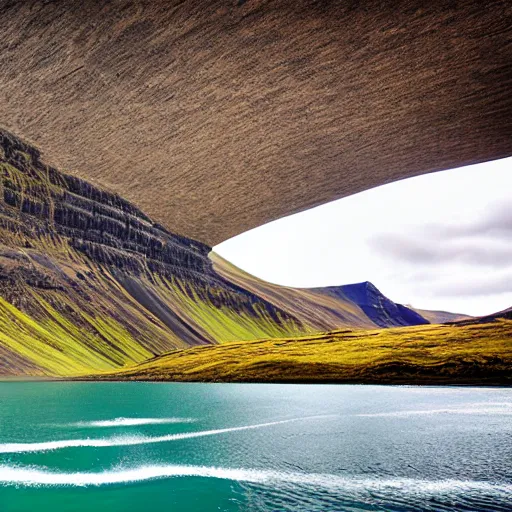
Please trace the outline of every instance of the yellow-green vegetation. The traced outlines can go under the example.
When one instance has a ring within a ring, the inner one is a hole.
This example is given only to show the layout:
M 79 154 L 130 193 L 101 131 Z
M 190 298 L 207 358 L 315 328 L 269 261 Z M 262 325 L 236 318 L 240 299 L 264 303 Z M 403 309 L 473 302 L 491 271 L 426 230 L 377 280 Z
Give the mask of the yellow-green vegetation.
M 106 337 L 93 334 L 84 329 L 79 329 L 47 304 L 43 304 L 48 312 L 48 317 L 39 322 L 0 298 L 0 344 L 29 363 L 29 368 L 25 373 L 29 375 L 38 375 L 69 376 L 93 369 L 97 371 L 112 369 L 130 363 L 134 363 L 150 357 L 151 353 L 136 343 L 131 336 L 110 318 L 108 324 L 110 330 L 118 335 L 115 345 L 107 342 Z M 101 324 L 102 320 L 95 320 Z
M 289 321 L 278 314 L 279 322 L 275 321 L 261 304 L 254 304 L 254 315 L 249 315 L 247 311 L 237 311 L 227 305 L 215 306 L 209 301 L 202 298 L 192 287 L 185 291 L 182 284 L 178 281 L 170 282 L 164 278 L 159 292 L 164 294 L 168 303 L 175 304 L 180 314 L 186 316 L 189 322 L 200 327 L 212 337 L 216 342 L 221 343 L 232 341 L 241 341 L 258 339 L 267 337 L 278 338 L 285 336 L 297 336 L 312 330 L 305 327 L 299 328 L 296 323 Z M 215 292 L 215 288 L 210 288 L 210 293 Z M 168 287 L 170 293 L 164 293 Z
M 463 325 L 435 325 L 362 331 L 335 331 L 303 337 L 226 343 L 218 346 L 195 348 L 172 352 L 130 368 L 106 374 L 93 375 L 93 379 L 231 382 L 317 382 L 362 383 L 441 384 L 512 384 L 512 320 L 500 319 L 486 324 L 474 323 Z
M 0 266 L 8 271 L 7 275 L 14 276 L 21 271 L 39 272 L 55 281 L 55 287 L 47 289 L 15 281 L 12 293 L 15 306 L 0 296 L 0 374 L 41 376 L 69 376 L 92 371 L 110 370 L 139 362 L 171 348 L 183 348 L 188 345 L 181 340 L 165 325 L 128 294 L 112 274 L 94 266 L 86 257 L 68 247 L 61 253 L 61 239 L 51 241 L 43 239 L 44 252 L 36 249 L 14 250 L 0 245 Z M 51 272 L 39 263 L 41 254 L 45 255 L 56 270 Z M 88 272 L 90 278 L 84 283 L 75 277 L 80 272 Z M 142 285 L 152 286 L 141 277 Z

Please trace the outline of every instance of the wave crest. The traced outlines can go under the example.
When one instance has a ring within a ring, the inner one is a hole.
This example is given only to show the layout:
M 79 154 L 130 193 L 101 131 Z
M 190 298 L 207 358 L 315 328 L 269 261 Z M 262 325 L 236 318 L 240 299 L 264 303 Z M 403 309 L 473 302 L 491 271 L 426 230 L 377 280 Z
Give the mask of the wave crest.
M 39 452 L 50 451 L 67 448 L 86 447 L 93 447 L 97 448 L 102 447 L 129 446 L 167 442 L 193 438 L 217 435 L 233 432 L 264 428 L 306 419 L 308 418 L 295 418 L 291 419 L 236 427 L 172 434 L 160 436 L 119 436 L 107 438 L 88 439 L 76 439 L 60 440 L 32 443 L 8 443 L 0 444 L 0 453 L 16 453 Z
M 115 419 L 70 423 L 65 426 L 88 428 L 128 427 L 133 426 L 149 425 L 170 424 L 192 423 L 198 420 L 191 418 L 181 418 L 177 417 L 165 418 L 130 418 L 120 417 Z
M 48 486 L 97 486 L 134 483 L 150 480 L 179 477 L 192 477 L 213 478 L 260 484 L 285 484 L 300 485 L 355 493 L 373 491 L 378 492 L 397 491 L 411 495 L 425 495 L 479 493 L 498 495 L 509 495 L 512 491 L 512 484 L 452 479 L 435 481 L 420 479 L 403 478 L 375 479 L 364 477 L 347 477 L 329 474 L 292 473 L 269 470 L 220 468 L 216 467 L 173 465 L 150 465 L 133 468 L 110 470 L 99 473 L 76 472 L 72 473 L 54 472 L 35 467 L 0 466 L 0 485 Z
M 468 403 L 463 406 L 449 407 L 438 409 L 404 410 L 400 411 L 356 414 L 359 417 L 393 417 L 426 416 L 442 414 L 459 415 L 503 415 L 507 416 L 512 415 L 512 403 L 508 402 L 497 402 L 493 403 Z

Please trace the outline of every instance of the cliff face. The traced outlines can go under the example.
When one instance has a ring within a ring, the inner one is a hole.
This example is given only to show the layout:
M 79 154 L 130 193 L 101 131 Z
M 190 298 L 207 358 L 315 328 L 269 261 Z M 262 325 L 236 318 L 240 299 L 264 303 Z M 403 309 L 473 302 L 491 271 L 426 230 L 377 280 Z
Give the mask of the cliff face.
M 92 369 L 97 370 L 108 369 L 132 363 L 172 349 L 236 339 L 248 339 L 297 333 L 308 329 L 301 321 L 265 300 L 217 275 L 208 256 L 209 246 L 171 233 L 153 222 L 138 209 L 120 197 L 44 164 L 37 150 L 6 132 L 0 132 L 0 351 L 0 373 L 38 373 L 67 374 Z
M 49 236 L 54 242 L 58 239 L 66 241 L 69 247 L 87 256 L 99 264 L 138 274 L 146 272 L 158 272 L 165 275 L 174 274 L 189 278 L 196 274 L 203 276 L 211 274 L 211 266 L 207 257 L 210 250 L 208 246 L 171 233 L 154 223 L 139 210 L 119 196 L 100 189 L 78 178 L 64 174 L 42 163 L 38 151 L 4 131 L 0 136 L 0 166 L 2 173 L 2 214 L 0 226 L 11 235 L 5 235 L 12 242 L 12 235 L 25 238 L 25 248 L 36 246 L 38 241 Z

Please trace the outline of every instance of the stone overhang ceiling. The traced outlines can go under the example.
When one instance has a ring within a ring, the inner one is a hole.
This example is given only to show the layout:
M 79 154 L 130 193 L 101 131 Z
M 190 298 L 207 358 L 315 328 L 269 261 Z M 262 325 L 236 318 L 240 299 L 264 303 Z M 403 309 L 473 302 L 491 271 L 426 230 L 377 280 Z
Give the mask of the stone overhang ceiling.
M 212 245 L 271 220 L 384 183 L 411 176 L 512 155 L 512 4 L 508 1 L 423 1 L 233 0 L 140 1 L 116 0 L 108 2 L 62 0 L 58 2 L 28 1 L 0 2 L 0 124 L 41 148 L 45 160 L 122 195 L 171 230 Z

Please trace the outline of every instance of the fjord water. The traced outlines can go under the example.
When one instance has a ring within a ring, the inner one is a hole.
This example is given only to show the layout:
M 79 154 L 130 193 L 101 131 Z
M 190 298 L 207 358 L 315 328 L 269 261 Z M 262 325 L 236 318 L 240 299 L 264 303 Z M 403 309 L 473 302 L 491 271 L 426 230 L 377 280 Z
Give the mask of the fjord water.
M 1 512 L 28 511 L 224 511 L 319 511 L 512 510 L 512 389 L 499 388 L 461 388 L 356 386 L 123 383 L 86 383 L 0 382 L 0 508 Z

